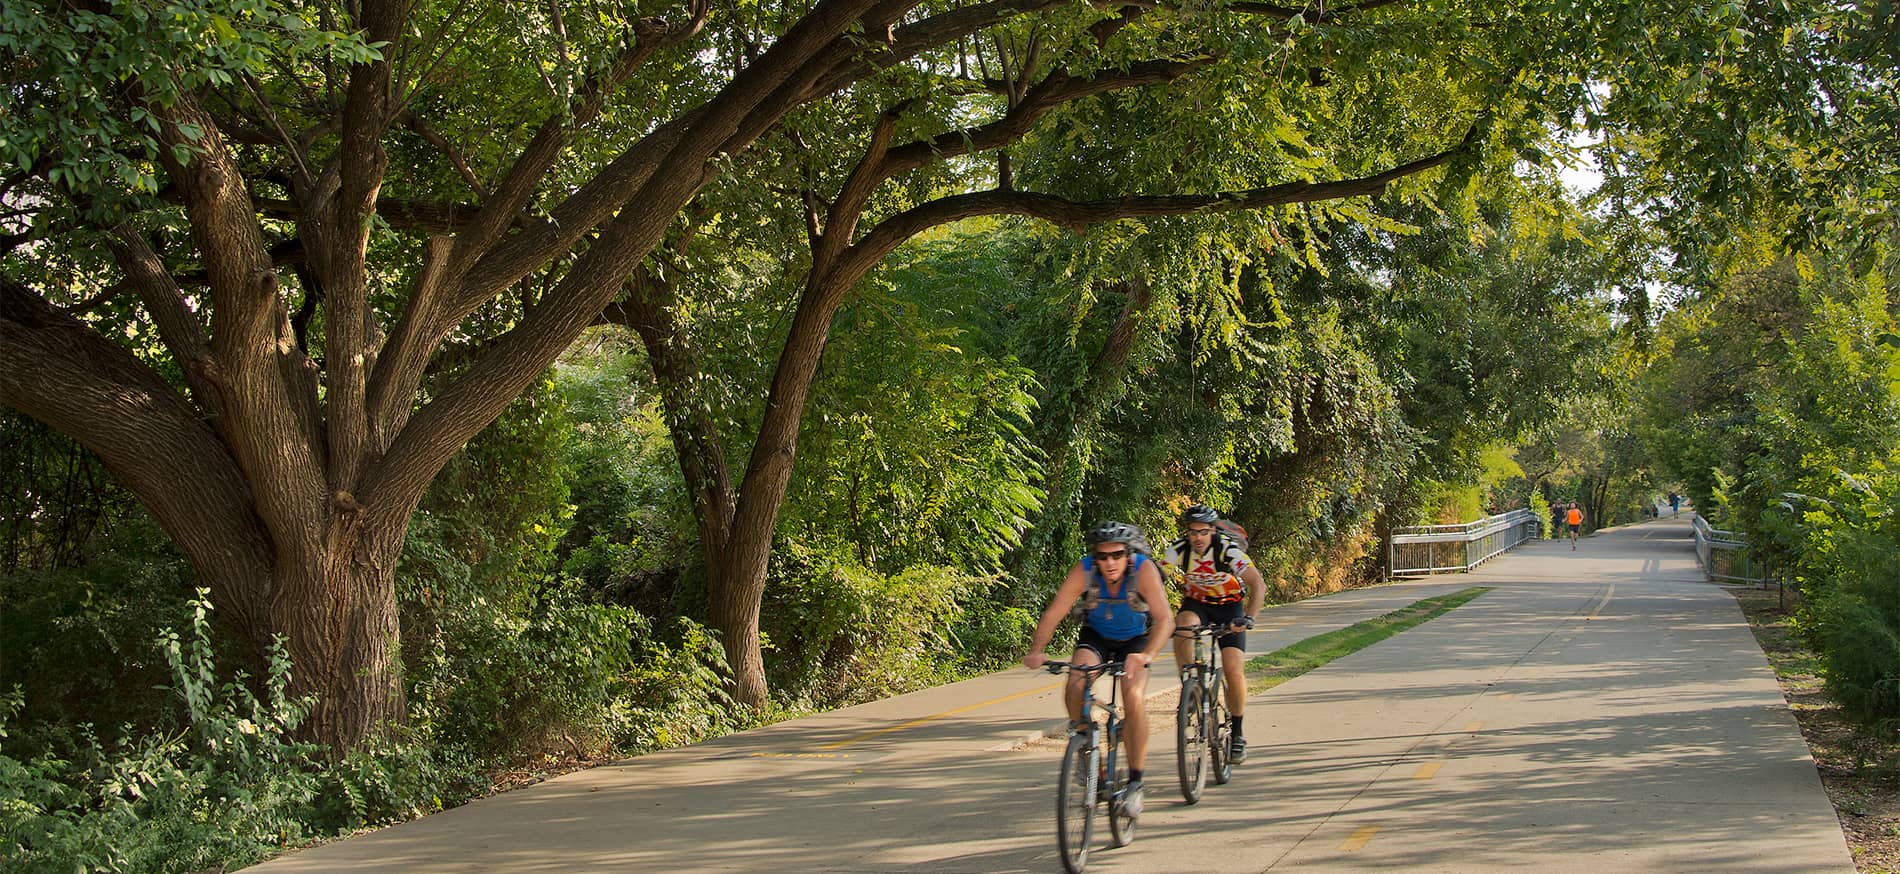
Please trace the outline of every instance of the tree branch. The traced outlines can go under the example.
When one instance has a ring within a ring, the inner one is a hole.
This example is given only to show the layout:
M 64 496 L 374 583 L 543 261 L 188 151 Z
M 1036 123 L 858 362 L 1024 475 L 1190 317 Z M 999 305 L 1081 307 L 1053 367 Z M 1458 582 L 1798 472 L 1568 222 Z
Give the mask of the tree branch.
M 1310 24 L 1331 21 L 1353 14 L 1399 4 L 1406 0 L 1363 0 L 1363 2 L 1346 4 L 1336 7 L 1330 7 L 1322 2 L 1310 6 L 1297 8 L 1257 2 L 1237 2 L 1223 8 L 1228 11 L 1270 17 L 1284 20 L 1303 15 L 1310 15 Z
M 1152 60 L 1131 64 L 1121 73 L 1074 77 L 1060 70 L 1054 71 L 1026 91 L 1021 101 L 997 121 L 970 129 L 944 133 L 930 140 L 913 143 L 891 149 L 880 178 L 885 179 L 943 159 L 993 149 L 1020 139 L 1047 113 L 1064 104 L 1109 91 L 1173 81 L 1215 63 L 1213 57 L 1189 60 Z
M 210 345 L 217 372 L 230 389 L 222 394 L 221 432 L 230 440 L 229 448 L 247 476 L 283 486 L 283 493 L 322 490 L 323 478 L 315 440 L 319 429 L 315 384 L 301 351 L 278 341 L 289 339 L 289 324 L 254 206 L 233 157 L 214 122 L 188 95 L 172 104 L 146 104 L 159 123 L 160 159 L 183 199 L 194 243 L 204 268 L 211 306 Z M 258 503 L 257 511 L 272 530 L 303 530 L 318 523 L 306 506 L 282 501 Z M 190 149 L 190 163 L 178 163 L 170 146 Z M 185 124 L 197 128 L 196 138 L 184 134 Z
M 924 52 L 976 34 L 986 28 L 1015 17 L 1062 5 L 1066 0 L 997 0 L 956 9 L 896 28 L 884 50 L 875 54 L 843 52 L 809 90 L 814 94 L 830 94 L 881 71 L 913 59 Z
M 880 115 L 865 153 L 842 185 L 828 212 L 821 234 L 813 240 L 811 272 L 816 275 L 825 273 L 834 257 L 847 246 L 855 234 L 856 224 L 868 199 L 874 194 L 879 183 L 889 176 L 883 169 L 888 148 L 898 120 L 911 101 L 905 101 Z
M 158 328 L 161 338 L 182 370 L 194 397 L 205 414 L 215 422 L 222 417 L 221 387 L 202 321 L 189 307 L 184 292 L 167 271 L 162 261 L 146 240 L 126 223 L 113 228 L 108 240 L 117 261 Z
M 1292 182 L 1248 190 L 1196 195 L 1127 196 L 1109 200 L 1080 202 L 1042 193 L 993 190 L 940 198 L 886 219 L 839 257 L 837 270 L 855 282 L 904 241 L 927 229 L 973 216 L 1014 214 L 1042 219 L 1079 233 L 1091 225 L 1124 218 L 1158 217 L 1257 209 L 1278 205 L 1377 195 L 1391 182 L 1444 164 L 1475 145 L 1481 125 L 1474 125 L 1458 145 L 1371 176 L 1327 182 Z
M 246 580 L 243 590 L 213 587 L 214 598 L 242 627 L 263 629 L 270 592 L 272 547 L 253 511 L 249 485 L 215 433 L 160 375 L 115 342 L 45 302 L 41 296 L 9 278 L 0 275 L 0 402 L 46 423 L 86 446 L 137 496 L 205 578 Z
M 734 509 L 731 477 L 720 432 L 707 407 L 694 401 L 691 388 L 696 358 L 689 339 L 672 317 L 676 305 L 672 287 L 659 281 L 643 268 L 629 281 L 625 298 L 605 308 L 603 319 L 633 329 L 646 348 L 686 484 L 694 498 L 705 544 L 713 551 L 721 550 L 730 535 Z
M 488 191 L 459 149 L 452 143 L 420 118 L 414 111 L 405 109 L 398 114 L 398 121 L 431 145 L 455 166 L 458 173 L 480 199 L 487 199 Z M 382 209 L 382 201 L 378 200 L 378 211 Z
M 310 268 L 323 284 L 326 426 L 323 430 L 327 492 L 355 492 L 366 464 L 383 449 L 370 443 L 368 387 L 372 365 L 380 344 L 368 300 L 367 251 L 373 216 L 389 162 L 384 140 L 400 109 L 394 104 L 392 59 L 385 57 L 351 66 L 338 148 L 317 186 L 299 186 L 311 213 L 299 222 L 299 234 L 311 248 Z M 361 0 L 357 19 L 368 41 L 395 44 L 401 37 L 407 10 L 406 0 Z
M 481 208 L 472 204 L 407 200 L 390 198 L 378 198 L 376 208 L 377 217 L 392 228 L 431 234 L 454 232 L 471 226 Z M 261 216 L 297 222 L 307 214 L 304 206 L 296 201 L 272 198 L 258 198 L 254 202 Z M 529 229 L 546 223 L 524 215 L 516 215 L 510 226 L 519 229 Z

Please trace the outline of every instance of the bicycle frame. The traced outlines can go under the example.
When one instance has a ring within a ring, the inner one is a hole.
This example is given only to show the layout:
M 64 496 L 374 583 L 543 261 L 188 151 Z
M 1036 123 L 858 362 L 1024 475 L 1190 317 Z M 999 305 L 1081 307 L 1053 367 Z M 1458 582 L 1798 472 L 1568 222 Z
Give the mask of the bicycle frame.
M 1120 736 L 1122 717 L 1119 696 L 1121 681 L 1126 672 L 1123 662 L 1113 661 L 1090 666 L 1075 666 L 1066 662 L 1048 662 L 1045 667 L 1051 674 L 1075 672 L 1084 674 L 1081 714 L 1088 723 L 1087 731 L 1091 744 L 1101 752 L 1104 773 L 1113 774 L 1119 753 L 1119 745 L 1112 742 Z M 1094 690 L 1095 681 L 1104 675 L 1113 679 L 1106 704 L 1098 700 Z M 1100 721 L 1096 720 L 1097 712 L 1103 714 Z
M 1197 696 L 1199 705 L 1192 718 L 1199 723 L 1194 740 L 1211 760 L 1211 772 L 1216 785 L 1226 784 L 1231 777 L 1232 767 L 1227 746 L 1230 735 L 1223 658 L 1218 638 L 1229 632 L 1231 625 L 1226 623 L 1204 624 L 1177 628 L 1177 634 L 1192 637 L 1192 661 L 1182 667 L 1182 709 L 1177 712 L 1177 754 L 1183 797 L 1191 804 L 1198 801 L 1205 782 L 1205 773 L 1199 753 L 1189 750 L 1183 732 L 1189 732 L 1187 707 Z M 1191 695 L 1189 689 L 1198 689 L 1198 696 Z
M 1126 787 L 1119 764 L 1123 715 L 1119 695 L 1125 667 L 1121 661 L 1079 667 L 1065 662 L 1048 662 L 1044 668 L 1053 674 L 1068 672 L 1082 675 L 1082 703 L 1079 709 L 1087 723 L 1071 734 L 1070 748 L 1064 758 L 1063 779 L 1058 788 L 1058 841 L 1066 871 L 1078 874 L 1086 864 L 1093 827 L 1093 809 L 1106 801 L 1113 846 L 1122 846 L 1133 839 L 1134 821 L 1120 809 Z M 1078 766 L 1095 770 L 1087 784 L 1094 797 L 1085 797 L 1075 810 L 1064 802 L 1065 794 L 1075 789 L 1069 777 Z M 1095 681 L 1105 675 L 1113 680 L 1106 704 L 1094 692 Z M 1073 827 L 1080 831 L 1072 845 L 1068 831 Z M 1078 739 L 1086 752 L 1078 763 Z M 1076 817 L 1081 820 L 1079 828 L 1067 818 Z
M 1185 629 L 1193 633 L 1193 660 L 1188 669 L 1195 672 L 1200 683 L 1205 688 L 1209 688 L 1217 681 L 1213 678 L 1222 676 L 1221 649 L 1216 643 L 1217 637 L 1226 633 L 1229 626 L 1205 624 Z

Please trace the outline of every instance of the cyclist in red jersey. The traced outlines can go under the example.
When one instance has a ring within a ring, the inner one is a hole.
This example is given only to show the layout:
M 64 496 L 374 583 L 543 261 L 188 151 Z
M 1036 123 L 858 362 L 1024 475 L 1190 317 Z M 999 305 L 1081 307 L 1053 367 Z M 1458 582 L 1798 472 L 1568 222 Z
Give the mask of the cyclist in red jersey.
M 1246 743 L 1241 729 L 1247 693 L 1244 666 L 1246 630 L 1252 627 L 1266 597 L 1263 576 L 1245 552 L 1244 546 L 1216 528 L 1222 517 L 1204 504 L 1194 504 L 1179 517 L 1185 535 L 1170 546 L 1162 560 L 1172 574 L 1181 576 L 1184 594 L 1181 610 L 1176 619 L 1176 626 L 1226 623 L 1235 630 L 1218 638 L 1231 723 L 1231 761 L 1238 764 L 1246 758 Z M 1177 665 L 1186 665 L 1192 658 L 1192 641 L 1177 637 L 1175 644 Z

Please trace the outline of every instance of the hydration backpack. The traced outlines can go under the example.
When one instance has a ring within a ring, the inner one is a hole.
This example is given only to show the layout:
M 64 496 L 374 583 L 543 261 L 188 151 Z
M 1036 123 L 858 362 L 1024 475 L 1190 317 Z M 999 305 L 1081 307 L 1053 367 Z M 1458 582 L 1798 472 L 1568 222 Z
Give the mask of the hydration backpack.
M 1249 545 L 1248 535 L 1245 528 L 1232 520 L 1224 518 L 1214 523 L 1219 536 L 1224 537 L 1231 542 L 1237 544 L 1242 552 L 1246 552 Z

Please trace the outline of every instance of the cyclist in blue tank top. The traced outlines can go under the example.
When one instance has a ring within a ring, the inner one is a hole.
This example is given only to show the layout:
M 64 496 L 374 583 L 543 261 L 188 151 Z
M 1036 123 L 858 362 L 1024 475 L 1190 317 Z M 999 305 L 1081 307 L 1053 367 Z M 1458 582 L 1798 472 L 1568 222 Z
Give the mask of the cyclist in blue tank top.
M 1083 608 L 1083 625 L 1070 663 L 1085 667 L 1109 660 L 1123 660 L 1126 672 L 1122 680 L 1130 781 L 1123 808 L 1138 814 L 1141 806 L 1141 786 L 1148 736 L 1143 698 L 1149 665 L 1172 634 L 1174 619 L 1156 563 L 1134 547 L 1146 542 L 1136 527 L 1118 522 L 1103 522 L 1085 534 L 1091 553 L 1072 567 L 1040 619 L 1023 664 L 1036 669 L 1049 661 L 1044 651 L 1061 621 L 1079 601 Z M 1072 727 L 1082 723 L 1083 675 L 1071 672 L 1065 698 Z

